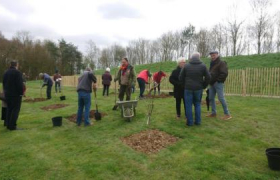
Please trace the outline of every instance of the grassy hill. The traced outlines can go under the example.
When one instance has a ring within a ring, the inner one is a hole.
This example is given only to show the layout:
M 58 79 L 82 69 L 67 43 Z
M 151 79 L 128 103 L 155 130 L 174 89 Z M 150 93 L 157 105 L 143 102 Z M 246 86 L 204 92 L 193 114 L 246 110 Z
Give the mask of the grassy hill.
M 270 67 L 280 67 L 280 53 L 274 53 L 272 54 L 252 55 L 244 56 L 246 55 L 231 57 L 223 57 L 222 59 L 227 62 L 229 69 L 253 68 Z M 168 61 L 166 62 L 149 64 L 137 65 L 135 67 L 137 73 L 144 69 L 149 69 L 153 72 L 159 71 L 160 67 L 164 71 L 168 73 L 172 73 L 170 72 L 176 67 L 177 63 L 174 61 Z M 210 60 L 209 58 L 203 58 L 202 61 L 208 66 L 209 66 Z M 98 74 L 102 74 L 105 70 L 97 70 L 96 72 L 97 76 Z M 112 68 L 110 73 L 114 74 L 116 68 Z

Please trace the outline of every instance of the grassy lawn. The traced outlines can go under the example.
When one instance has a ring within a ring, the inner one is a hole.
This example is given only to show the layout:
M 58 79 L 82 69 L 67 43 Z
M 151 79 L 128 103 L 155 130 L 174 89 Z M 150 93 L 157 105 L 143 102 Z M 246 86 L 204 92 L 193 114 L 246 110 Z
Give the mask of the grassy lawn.
M 146 116 L 148 100 L 138 101 L 137 116 L 130 122 L 126 122 L 120 115 L 120 111 L 111 111 L 114 104 L 114 96 L 106 97 L 101 97 L 101 89 L 98 90 L 99 110 L 108 114 L 100 122 L 95 122 L 93 127 L 78 127 L 73 123 L 64 118 L 62 127 L 52 128 L 51 118 L 58 115 L 66 117 L 76 113 L 77 109 L 77 94 L 74 88 L 65 88 L 65 93 L 67 100 L 62 102 L 53 93 L 53 99 L 45 102 L 29 103 L 23 103 L 17 127 L 27 128 L 23 131 L 7 131 L 1 124 L 0 133 L 0 179 L 56 179 L 60 180 L 68 179 L 168 179 L 280 179 L 280 172 L 269 170 L 265 153 L 265 149 L 271 147 L 279 147 L 280 134 L 279 129 L 280 125 L 279 116 L 279 99 L 271 99 L 244 97 L 227 97 L 229 108 L 234 118 L 227 122 L 216 119 L 206 119 L 206 107 L 202 106 L 202 125 L 186 128 L 184 120 L 175 120 L 175 103 L 174 98 L 156 99 L 151 125 L 146 126 Z M 158 129 L 180 138 L 178 142 L 164 149 L 157 154 L 148 155 L 135 151 L 121 142 L 121 138 L 147 129 Z M 40 97 L 39 82 L 29 82 L 27 96 L 34 97 Z M 65 108 L 49 111 L 44 111 L 39 108 L 56 103 L 71 104 Z M 222 117 L 222 107 L 218 104 L 218 112 Z M 92 110 L 94 103 L 92 99 Z M 137 96 L 137 91 L 133 98 Z

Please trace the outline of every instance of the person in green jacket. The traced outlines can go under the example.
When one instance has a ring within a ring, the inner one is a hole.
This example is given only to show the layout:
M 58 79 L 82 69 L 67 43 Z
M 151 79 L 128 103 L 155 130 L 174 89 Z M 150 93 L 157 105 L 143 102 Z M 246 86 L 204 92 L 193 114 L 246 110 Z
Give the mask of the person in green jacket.
M 120 88 L 119 93 L 119 100 L 123 102 L 124 96 L 126 93 L 126 101 L 129 101 L 131 97 L 131 87 L 135 84 L 136 80 L 136 74 L 133 66 L 129 64 L 128 60 L 127 58 L 123 58 L 121 62 L 121 66 L 116 77 L 115 76 L 114 82 L 119 81 Z

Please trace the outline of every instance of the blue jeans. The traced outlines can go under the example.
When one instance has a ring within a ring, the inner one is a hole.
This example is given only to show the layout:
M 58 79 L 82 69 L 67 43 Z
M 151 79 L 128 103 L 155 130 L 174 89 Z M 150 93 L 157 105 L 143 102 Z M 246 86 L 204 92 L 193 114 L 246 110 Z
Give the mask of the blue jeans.
M 215 84 L 210 86 L 209 91 L 209 99 L 212 110 L 212 114 L 216 114 L 216 108 L 215 97 L 217 93 L 218 97 L 218 98 L 221 103 L 223 107 L 224 113 L 226 115 L 230 115 L 227 105 L 224 95 L 224 83 L 220 83 L 216 82 Z
M 187 124 L 189 126 L 193 125 L 193 120 L 192 105 L 194 105 L 195 109 L 195 123 L 196 125 L 200 125 L 201 123 L 201 102 L 202 94 L 203 90 L 199 90 L 195 91 L 185 89 L 184 94 L 186 110 Z
M 140 94 L 139 97 L 144 97 L 144 95 L 143 95 L 145 91 L 145 80 L 141 78 L 137 78 L 137 79 L 139 86 L 140 90 Z
M 85 123 L 84 121 L 85 126 L 89 125 L 90 124 L 89 115 L 91 104 L 91 93 L 88 93 L 83 91 L 79 91 L 78 94 L 78 106 L 77 121 L 77 125 L 81 125 L 82 120 L 82 116 L 84 107 L 85 107 L 84 118 Z

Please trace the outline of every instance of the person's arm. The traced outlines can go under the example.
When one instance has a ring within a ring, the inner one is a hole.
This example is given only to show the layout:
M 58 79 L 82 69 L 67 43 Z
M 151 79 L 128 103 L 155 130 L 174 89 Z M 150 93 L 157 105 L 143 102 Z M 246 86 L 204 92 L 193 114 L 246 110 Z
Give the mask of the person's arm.
M 210 75 L 210 74 L 206 66 L 205 65 L 204 74 L 204 78 L 203 87 L 204 89 L 207 88 L 208 84 L 209 86 L 211 76 Z
M 172 73 L 170 77 L 169 78 L 169 82 L 173 85 L 178 85 L 181 83 L 178 81 L 178 77 L 175 76 L 175 71 L 176 70 L 172 71 Z
M 44 77 L 42 88 L 48 84 L 48 79 Z
M 228 70 L 227 66 L 225 62 L 221 62 L 219 69 L 219 76 L 217 78 L 217 82 L 222 82 L 223 83 L 226 79 L 228 75 Z
M 88 73 L 88 76 L 91 81 L 95 83 L 97 82 L 97 80 L 95 76 L 94 77 L 93 73 Z
M 136 73 L 134 68 L 132 68 L 131 71 L 131 79 L 130 86 L 131 86 L 136 83 Z
M 23 83 L 22 74 L 19 72 L 17 72 L 16 81 L 16 87 L 19 94 L 20 95 L 22 96 L 23 94 L 24 86 L 23 88 Z
M 116 77 L 114 78 L 114 82 L 119 81 L 119 80 L 121 76 L 121 70 L 119 70 Z

